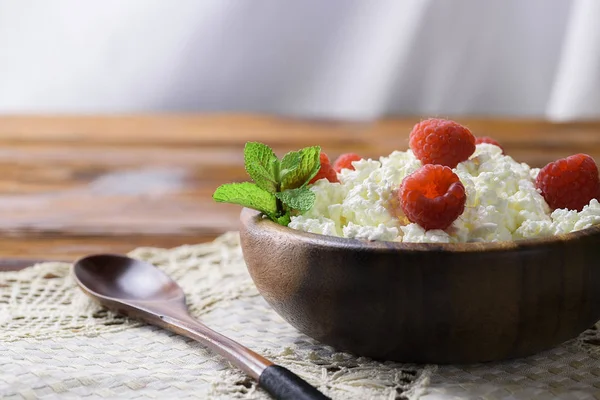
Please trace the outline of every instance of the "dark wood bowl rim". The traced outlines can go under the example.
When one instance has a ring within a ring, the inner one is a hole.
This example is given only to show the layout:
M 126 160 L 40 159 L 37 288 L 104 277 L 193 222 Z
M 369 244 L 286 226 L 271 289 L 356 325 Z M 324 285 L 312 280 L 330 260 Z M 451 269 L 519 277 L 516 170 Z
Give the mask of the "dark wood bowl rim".
M 280 225 L 265 217 L 259 212 L 255 210 L 244 208 L 241 213 L 240 218 L 242 225 L 249 227 L 254 226 L 282 237 L 286 237 L 299 243 L 305 243 L 315 247 L 338 248 L 348 250 L 382 252 L 422 252 L 426 251 L 449 252 L 471 252 L 523 250 L 532 249 L 542 246 L 549 246 L 556 244 L 575 241 L 581 238 L 591 236 L 600 236 L 600 224 L 581 230 L 565 234 L 536 238 L 499 242 L 444 243 L 408 243 L 384 241 L 373 241 L 340 237 L 318 234 L 302 231 Z

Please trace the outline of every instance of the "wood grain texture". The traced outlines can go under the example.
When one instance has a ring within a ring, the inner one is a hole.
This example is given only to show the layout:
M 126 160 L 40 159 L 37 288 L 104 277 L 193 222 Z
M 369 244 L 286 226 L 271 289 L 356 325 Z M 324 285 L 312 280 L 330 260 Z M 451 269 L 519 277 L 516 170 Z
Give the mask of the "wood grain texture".
M 0 236 L 0 266 L 13 268 L 40 259 L 71 260 L 86 254 L 100 252 L 125 252 L 139 246 L 167 247 L 210 240 L 224 231 L 238 229 L 239 206 L 214 203 L 210 195 L 219 184 L 247 180 L 243 165 L 242 150 L 245 142 L 251 140 L 261 141 L 273 147 L 279 155 L 309 145 L 320 144 L 332 159 L 349 150 L 365 157 L 379 157 L 397 149 L 407 149 L 409 131 L 419 118 L 390 119 L 371 123 L 312 121 L 250 115 L 218 115 L 168 115 L 100 117 L 0 117 Z M 557 124 L 535 121 L 458 118 L 458 121 L 470 127 L 475 134 L 495 137 L 516 160 L 540 166 L 551 160 L 578 152 L 585 152 L 600 160 L 600 122 Z

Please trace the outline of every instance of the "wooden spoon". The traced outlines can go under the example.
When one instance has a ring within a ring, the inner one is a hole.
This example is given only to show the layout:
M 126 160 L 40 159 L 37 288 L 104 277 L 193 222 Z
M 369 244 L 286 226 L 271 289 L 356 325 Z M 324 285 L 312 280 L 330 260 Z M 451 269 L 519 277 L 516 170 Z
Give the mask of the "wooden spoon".
M 198 341 L 213 351 L 219 354 L 253 378 L 268 392 L 277 399 L 303 399 L 309 400 L 329 399 L 315 388 L 287 369 L 277 365 L 238 343 L 212 330 L 190 316 L 185 299 L 185 295 L 180 286 L 164 273 L 150 264 L 120 255 L 101 254 L 86 257 L 77 261 L 73 268 L 75 279 L 82 290 L 93 299 L 109 309 L 166 329 Z

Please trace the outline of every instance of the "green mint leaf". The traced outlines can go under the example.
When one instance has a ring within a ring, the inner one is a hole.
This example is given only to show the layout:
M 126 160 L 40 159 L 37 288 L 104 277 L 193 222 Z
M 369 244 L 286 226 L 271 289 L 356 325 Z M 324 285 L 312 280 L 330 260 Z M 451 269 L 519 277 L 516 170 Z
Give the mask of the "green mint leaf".
M 286 175 L 296 170 L 300 166 L 301 160 L 301 156 L 300 152 L 294 151 L 286 154 L 281 161 L 281 167 L 280 176 L 281 180 L 285 179 Z
M 289 226 L 288 225 L 290 222 L 291 221 L 289 212 L 287 213 L 286 213 L 280 217 L 277 217 L 275 221 L 281 225 L 285 226 Z
M 249 142 L 245 144 L 244 155 L 245 169 L 249 175 L 259 187 L 271 193 L 276 193 L 279 181 L 279 160 L 270 147 L 264 144 L 256 142 Z
M 290 189 L 280 192 L 275 193 L 275 195 L 283 204 L 292 209 L 303 211 L 307 211 L 311 209 L 314 204 L 316 197 L 315 193 L 306 187 L 299 187 L 301 188 Z
M 218 202 L 223 202 L 236 204 L 263 212 L 273 219 L 277 212 L 277 203 L 275 195 L 261 188 L 254 183 L 246 182 L 240 183 L 231 183 L 222 185 L 217 188 L 213 195 L 213 199 Z
M 282 177 L 281 184 L 281 190 L 284 191 L 288 189 L 293 189 L 305 186 L 317 173 L 320 167 L 320 146 L 313 146 L 302 149 L 298 152 L 300 155 L 300 163 L 296 169 L 289 171 L 286 175 Z

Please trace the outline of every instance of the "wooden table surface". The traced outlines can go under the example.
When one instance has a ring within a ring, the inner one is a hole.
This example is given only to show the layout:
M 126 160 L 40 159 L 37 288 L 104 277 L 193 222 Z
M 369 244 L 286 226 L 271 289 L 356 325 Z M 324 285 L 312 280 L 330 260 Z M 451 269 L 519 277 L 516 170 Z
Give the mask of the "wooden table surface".
M 8 269 L 26 266 L 37 260 L 72 260 L 86 254 L 100 252 L 126 252 L 138 246 L 170 247 L 207 241 L 228 230 L 236 230 L 240 206 L 215 203 L 210 196 L 220 183 L 248 180 L 243 165 L 242 149 L 246 141 L 261 141 L 272 146 L 279 155 L 305 146 L 319 144 L 333 159 L 341 153 L 352 151 L 367 157 L 376 157 L 407 148 L 409 131 L 419 118 L 389 119 L 371 123 L 360 123 L 298 120 L 263 116 L 217 115 L 85 117 L 44 117 L 34 116 L 0 117 L 0 268 Z M 465 124 L 477 135 L 495 137 L 516 160 L 539 166 L 557 158 L 580 152 L 588 153 L 600 161 L 600 122 L 554 124 L 540 121 L 455 118 Z

